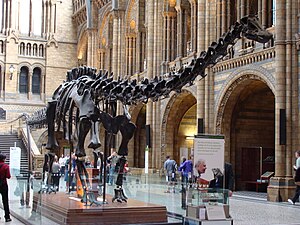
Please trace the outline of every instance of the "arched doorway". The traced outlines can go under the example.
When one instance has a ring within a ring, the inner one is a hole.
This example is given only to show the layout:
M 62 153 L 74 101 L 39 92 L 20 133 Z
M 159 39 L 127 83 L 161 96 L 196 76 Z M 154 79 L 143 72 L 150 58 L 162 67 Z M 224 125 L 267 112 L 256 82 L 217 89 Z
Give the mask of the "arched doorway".
M 235 185 L 235 190 L 256 190 L 255 183 L 265 171 L 275 171 L 275 97 L 272 91 L 264 81 L 260 79 L 251 79 L 244 78 L 234 87 L 229 87 L 227 92 L 231 92 L 224 108 L 221 133 L 225 135 L 226 148 L 225 153 L 225 160 L 233 163 L 235 170 L 235 176 L 236 180 Z M 261 191 L 266 191 L 266 186 L 261 187 Z
M 143 105 L 143 106 L 139 111 L 136 121 L 136 130 L 134 135 L 134 139 L 133 166 L 139 168 L 144 168 L 145 166 L 145 157 L 146 137 L 146 130 L 145 126 L 146 122 L 146 105 Z
M 162 128 L 162 140 L 164 156 L 170 155 L 178 164 L 180 163 L 182 151 L 179 149 L 187 149 L 189 155 L 193 146 L 193 142 L 186 137 L 196 135 L 196 98 L 188 91 L 184 90 L 181 94 L 178 95 L 176 94 L 172 96 L 166 107 L 166 110 L 164 114 Z M 162 158 L 163 161 L 166 158 Z

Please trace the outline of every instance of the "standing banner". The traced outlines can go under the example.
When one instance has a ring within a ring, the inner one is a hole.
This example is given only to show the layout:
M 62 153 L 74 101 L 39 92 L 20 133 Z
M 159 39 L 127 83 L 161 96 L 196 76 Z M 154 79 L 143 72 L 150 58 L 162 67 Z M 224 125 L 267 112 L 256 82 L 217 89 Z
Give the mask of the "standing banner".
M 225 143 L 224 136 L 222 135 L 195 135 L 194 142 L 194 166 L 200 160 L 204 160 L 206 164 L 207 169 L 206 169 L 205 173 L 201 174 L 201 179 L 203 179 L 209 182 L 210 181 L 214 179 L 214 173 L 218 168 L 224 175 L 224 147 Z M 198 171 L 194 168 L 194 175 L 197 176 L 199 175 Z
M 21 163 L 21 148 L 19 147 L 10 147 L 10 166 L 11 174 L 15 176 L 20 175 Z

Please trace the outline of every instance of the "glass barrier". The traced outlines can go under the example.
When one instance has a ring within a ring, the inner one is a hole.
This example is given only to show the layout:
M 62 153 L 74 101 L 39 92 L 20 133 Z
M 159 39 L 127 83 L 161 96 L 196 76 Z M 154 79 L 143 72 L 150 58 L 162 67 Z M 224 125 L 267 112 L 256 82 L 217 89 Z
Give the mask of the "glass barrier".
M 87 168 L 87 172 L 89 178 L 86 186 L 81 184 L 79 177 L 74 173 L 62 173 L 49 175 L 47 172 L 44 174 L 36 172 L 20 171 L 12 171 L 12 178 L 8 180 L 9 190 L 9 202 L 11 214 L 27 224 L 67 224 L 72 222 L 65 216 L 69 213 L 75 213 L 76 209 L 81 209 L 83 213 L 92 208 L 96 208 L 103 209 L 118 205 L 123 207 L 132 205 L 144 207 L 145 206 L 164 206 L 169 217 L 168 222 L 181 222 L 186 215 L 188 206 L 197 206 L 214 202 L 228 205 L 228 191 L 221 189 L 200 189 L 194 184 L 181 182 L 180 175 L 177 175 L 177 179 L 171 183 L 166 181 L 165 175 L 160 173 L 148 174 L 139 173 L 135 171 L 124 173 L 122 180 L 123 184 L 121 189 L 115 183 L 117 179 L 117 173 L 113 172 L 110 177 L 108 170 L 106 178 L 104 180 L 104 174 L 99 175 L 99 169 Z M 86 187 L 87 193 L 85 196 L 83 191 Z

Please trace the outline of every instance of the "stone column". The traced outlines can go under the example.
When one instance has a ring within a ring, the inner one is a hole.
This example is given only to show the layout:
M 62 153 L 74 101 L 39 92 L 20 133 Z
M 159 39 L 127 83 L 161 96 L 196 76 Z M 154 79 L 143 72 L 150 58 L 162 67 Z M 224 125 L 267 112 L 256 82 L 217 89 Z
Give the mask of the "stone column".
M 136 51 L 137 53 L 136 48 L 136 42 L 137 44 L 136 40 L 136 36 L 133 37 L 133 41 L 132 56 L 132 76 L 136 71 Z
M 261 23 L 262 21 L 262 0 L 258 0 L 258 17 L 260 21 Z
M 30 101 L 32 97 L 32 83 L 33 71 L 31 70 L 29 70 L 28 77 L 28 95 L 27 96 Z
M 45 96 L 45 74 L 43 74 L 45 73 L 41 74 L 41 90 L 40 94 L 41 92 L 40 96 L 42 101 L 45 102 L 46 101 Z
M 239 19 L 245 16 L 246 10 L 245 12 L 246 8 L 246 4 L 245 1 L 247 0 L 240 0 L 240 18 Z
M 226 1 L 222 1 L 222 29 L 221 34 L 225 33 L 227 30 L 228 29 L 227 24 L 227 14 L 226 16 L 227 11 L 226 9 L 227 5 Z M 217 37 L 219 37 L 218 34 Z
M 206 0 L 198 0 L 198 15 L 197 30 L 198 34 L 197 47 L 197 55 L 199 56 L 201 52 L 205 50 L 205 26 L 206 28 L 205 21 L 205 14 Z M 205 98 L 204 85 L 205 84 L 204 79 L 201 80 L 196 82 L 197 88 L 197 119 L 204 119 Z
M 269 0 L 261 0 L 262 2 L 262 9 L 261 20 L 262 26 L 264 29 L 267 28 L 267 1 Z
M 98 50 L 97 41 L 97 30 L 95 29 L 91 29 L 91 28 L 87 30 L 88 35 L 87 52 L 87 65 L 93 67 L 97 67 L 97 48 Z
M 171 57 L 171 55 L 170 51 L 171 51 L 170 47 L 171 43 L 170 44 L 171 40 L 170 42 L 171 36 L 170 38 L 171 34 L 170 29 L 171 19 L 169 13 L 168 14 L 166 18 L 167 19 L 166 30 L 167 34 L 166 35 L 166 61 L 169 62 Z
M 42 31 L 43 37 L 45 37 L 47 32 L 46 30 L 47 24 L 47 19 L 46 14 L 47 16 L 46 10 L 47 12 L 47 7 L 48 3 L 47 5 L 46 0 L 43 0 L 43 18 L 42 27 Z
M 17 21 L 16 20 L 17 16 L 16 14 L 18 11 L 17 6 L 18 6 L 16 1 L 11 1 L 11 13 L 10 11 L 11 19 L 11 24 L 10 28 L 13 30 L 16 30 Z
M 275 158 L 276 165 L 275 172 L 276 176 L 285 176 L 285 145 L 280 145 L 279 140 L 279 133 L 280 129 L 279 124 L 279 109 L 286 109 L 286 50 L 285 52 L 286 46 L 286 15 L 285 4 L 278 0 L 277 9 L 277 14 L 276 37 L 275 45 L 276 55 L 275 62 L 277 66 L 275 72 L 276 83 L 275 114 L 275 150 L 276 150 L 275 154 L 276 160 Z
M 193 0 L 190 0 L 191 16 L 191 47 L 191 51 L 196 52 L 197 50 L 197 10 L 198 10 L 197 6 L 197 2 Z
M 10 11 L 11 7 L 11 1 L 7 1 L 7 9 L 8 7 L 7 15 L 7 19 L 6 17 L 7 21 L 7 31 L 11 30 L 10 29 L 11 22 L 11 18 L 12 14 L 11 16 L 11 9 Z
M 300 57 L 299 52 L 297 48 L 297 43 L 293 42 L 292 51 L 292 60 L 291 58 L 292 64 L 292 116 L 292 148 L 292 154 L 297 149 L 299 149 L 299 110 L 298 103 L 299 105 L 298 97 L 299 93 L 298 82 L 293 82 L 297 80 L 298 80 L 298 76 L 299 70 L 298 65 L 300 65 L 299 63 L 299 59 Z M 298 31 L 299 17 L 298 18 L 298 23 L 294 22 L 292 24 L 292 33 L 297 33 Z M 292 18 L 296 18 L 298 14 L 300 11 L 296 7 L 292 7 Z M 292 157 L 292 164 L 294 163 L 293 161 L 294 157 Z M 297 3 L 297 0 L 294 0 L 295 3 Z
M 48 2 L 47 5 L 46 9 L 47 11 L 47 15 L 48 15 L 46 19 L 47 20 L 46 25 L 46 32 L 47 36 L 49 35 L 50 31 L 51 20 L 50 19 L 51 11 L 50 2 Z
M 142 48 L 141 44 L 142 40 L 142 34 L 143 33 L 139 32 L 138 31 L 136 41 L 136 45 L 135 62 L 136 66 L 135 69 L 136 67 L 135 73 L 137 73 L 137 74 L 141 72 L 141 62 Z
M 56 17 L 55 19 L 56 15 L 56 3 L 52 3 L 51 1 L 51 7 L 50 11 L 51 9 L 51 13 L 50 16 L 51 14 L 50 23 L 50 33 L 53 33 L 51 34 L 55 33 L 55 25 Z
M 105 49 L 100 49 L 99 52 L 99 69 L 104 69 L 105 67 Z
M 6 28 L 7 15 L 7 11 L 5 10 L 3 10 L 2 21 L 2 33 L 5 34 L 6 32 L 7 26 Z M 6 9 L 6 1 L 3 1 L 3 9 Z
M 118 71 L 118 39 L 120 30 L 119 29 L 119 16 L 118 11 L 114 11 L 113 18 L 113 38 L 112 43 L 113 48 L 112 53 L 112 71 L 114 74 L 114 79 L 117 79 Z
M 163 41 L 163 34 L 164 30 L 159 28 L 161 28 L 163 24 L 163 17 L 161 16 L 163 11 L 163 1 L 157 0 L 156 0 L 157 4 L 156 17 L 155 15 L 156 21 L 156 32 L 155 30 L 156 36 L 156 60 L 156 66 L 157 70 L 156 73 L 159 74 L 164 74 L 161 72 L 164 72 L 160 69 L 161 65 L 161 62 L 163 62 L 163 55 L 161 49 L 162 49 Z M 161 136 L 162 132 L 161 109 L 161 102 L 159 99 L 156 104 L 157 104 L 156 110 L 155 113 L 155 121 L 157 129 L 156 130 L 156 146 L 155 144 L 156 150 L 155 148 L 156 154 L 155 167 L 158 169 L 162 167 L 161 161 L 162 159 L 162 151 L 163 153 L 162 145 L 162 141 Z M 174 13 L 174 30 L 176 27 L 176 31 L 178 31 L 177 29 L 177 25 L 176 21 L 177 15 L 175 11 Z M 174 52 L 177 57 L 176 44 L 174 47 Z M 175 32 L 175 37 L 176 41 L 178 36 L 176 38 L 177 32 Z
M 275 177 L 270 179 L 270 183 L 268 187 L 268 200 L 273 201 L 286 201 L 291 191 L 291 189 L 288 184 L 289 180 L 285 178 L 286 172 L 286 146 L 280 142 L 280 109 L 286 110 L 286 57 L 286 16 L 286 6 L 285 2 L 278 0 L 276 4 L 277 8 L 276 18 L 277 24 L 275 28 L 276 36 L 275 47 L 276 55 L 275 62 L 276 66 L 275 71 L 276 86 L 275 101 Z
M 231 12 L 231 1 L 227 1 L 227 29 L 232 25 L 231 22 L 232 24 L 231 17 L 232 17 Z M 236 20 L 233 16 L 232 20 Z M 234 6 L 234 3 L 233 4 Z
M 179 6 L 176 6 L 177 14 L 177 57 L 182 57 L 183 55 L 183 33 L 183 15 L 182 8 L 179 4 Z
M 237 17 L 238 22 L 241 18 L 240 2 L 240 0 L 237 0 L 236 2 L 237 16 Z
M 292 55 L 293 39 L 292 24 L 293 22 L 291 16 L 292 18 L 292 8 L 291 10 L 293 0 L 287 0 L 286 3 L 286 139 L 287 137 L 286 144 L 286 175 L 290 177 L 292 177 L 292 156 L 293 158 L 292 151 L 293 151 L 292 146 L 292 126 L 291 122 L 292 116 L 292 61 Z M 297 82 L 297 80 L 294 81 Z
M 222 35 L 221 30 L 221 0 L 217 0 L 217 12 L 216 19 L 216 23 L 217 37 L 220 37 Z
M 171 47 L 170 45 L 171 54 L 170 61 L 173 61 L 176 57 L 176 45 L 177 39 L 176 35 L 177 37 L 176 28 L 177 24 L 176 23 L 176 15 L 177 14 L 173 13 L 170 15 L 171 25 Z
M 147 16 L 148 14 L 147 20 L 148 24 L 147 25 L 148 30 L 147 31 L 148 36 L 147 39 L 147 78 L 152 80 L 153 76 L 153 61 L 154 41 L 154 0 L 149 0 L 146 2 L 148 11 Z M 153 111 L 153 105 L 152 101 L 147 102 L 146 115 L 146 125 L 150 125 L 150 132 L 152 137 L 153 135 L 153 127 L 151 127 L 151 124 L 153 124 L 153 117 L 152 119 Z M 152 148 L 149 152 L 149 166 L 152 167 L 153 165 L 153 159 L 152 152 Z

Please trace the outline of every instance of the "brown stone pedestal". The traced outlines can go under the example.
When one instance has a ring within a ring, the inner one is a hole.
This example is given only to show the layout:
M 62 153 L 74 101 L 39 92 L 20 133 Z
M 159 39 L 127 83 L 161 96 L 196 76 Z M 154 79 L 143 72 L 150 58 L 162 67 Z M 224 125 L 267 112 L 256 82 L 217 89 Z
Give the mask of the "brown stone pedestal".
M 270 180 L 269 185 L 267 189 L 267 199 L 268 201 L 277 202 L 285 202 L 294 195 L 295 191 L 295 187 L 294 180 L 293 178 L 277 177 L 271 177 Z
M 71 224 L 78 225 L 82 224 L 87 225 L 106 225 L 129 224 L 167 223 L 167 211 L 165 206 L 162 206 L 129 199 L 127 203 L 117 203 L 119 202 L 112 203 L 110 194 L 106 198 L 108 203 L 100 206 L 86 206 L 80 202 L 80 198 L 72 197 L 64 193 L 48 194 L 35 194 L 33 197 L 33 209 L 53 221 L 59 224 Z

